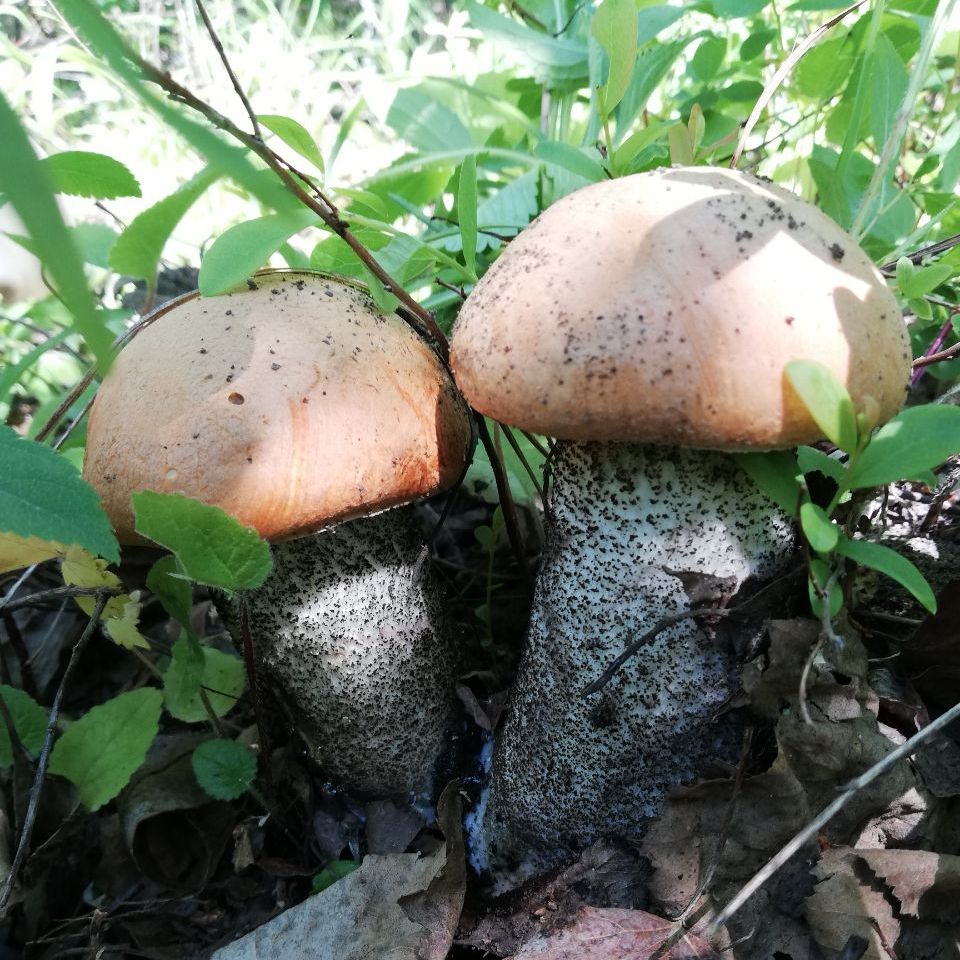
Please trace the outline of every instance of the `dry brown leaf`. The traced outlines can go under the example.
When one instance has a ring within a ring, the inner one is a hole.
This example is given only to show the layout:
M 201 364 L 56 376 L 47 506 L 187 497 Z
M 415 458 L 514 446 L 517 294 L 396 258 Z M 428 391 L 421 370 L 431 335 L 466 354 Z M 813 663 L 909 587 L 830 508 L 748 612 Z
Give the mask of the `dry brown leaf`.
M 960 857 L 916 850 L 862 850 L 857 853 L 869 866 L 871 870 L 891 888 L 900 905 L 901 913 L 924 920 L 933 920 L 960 926 Z
M 676 928 L 675 923 L 645 912 L 619 909 L 585 907 L 579 911 L 572 925 L 556 932 L 549 937 L 532 941 L 507 960 L 623 960 L 651 960 Z M 667 951 L 659 956 L 664 960 L 719 960 L 719 956 L 707 941 L 689 932 Z
M 867 950 L 862 960 L 891 960 L 884 944 L 895 944 L 900 932 L 900 925 L 880 886 L 868 876 L 858 876 L 857 869 L 859 858 L 858 852 L 846 847 L 827 849 L 815 869 L 819 882 L 806 904 L 806 917 L 818 944 L 828 956 L 835 956 L 844 946 L 852 935 L 859 936 L 869 944 Z
M 353 873 L 237 941 L 217 951 L 212 960 L 314 960 L 318 957 L 354 960 L 442 960 L 448 953 L 462 908 L 465 885 L 465 870 L 458 789 L 455 783 L 448 786 L 438 803 L 438 822 L 446 837 L 446 845 L 426 857 L 417 854 L 369 855 Z

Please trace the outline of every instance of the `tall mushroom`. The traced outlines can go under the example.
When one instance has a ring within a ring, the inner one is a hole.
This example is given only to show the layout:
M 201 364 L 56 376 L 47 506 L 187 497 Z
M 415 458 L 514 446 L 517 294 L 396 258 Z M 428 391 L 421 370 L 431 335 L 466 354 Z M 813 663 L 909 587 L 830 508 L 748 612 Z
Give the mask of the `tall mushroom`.
M 274 570 L 264 585 L 248 597 L 251 629 L 260 667 L 283 692 L 327 775 L 369 795 L 388 796 L 428 789 L 435 764 L 448 742 L 452 715 L 453 647 L 424 548 L 409 510 L 382 511 L 450 488 L 462 474 L 470 442 L 469 412 L 437 357 L 400 316 L 381 313 L 366 293 L 345 280 L 307 272 L 278 271 L 255 276 L 243 289 L 215 297 L 194 297 L 161 314 L 123 350 L 97 395 L 90 421 L 84 474 L 100 494 L 122 542 L 137 542 L 130 493 L 142 489 L 183 493 L 221 507 L 274 542 Z
M 476 814 L 476 860 L 518 878 L 601 836 L 636 833 L 659 809 L 670 786 L 692 780 L 706 760 L 729 751 L 732 727 L 716 720 L 737 684 L 734 652 L 689 618 L 664 630 L 596 694 L 583 692 L 627 645 L 663 618 L 690 609 L 687 587 L 703 575 L 721 578 L 729 596 L 782 570 L 795 543 L 791 522 L 751 485 L 725 451 L 767 450 L 819 439 L 820 432 L 783 377 L 785 363 L 800 358 L 822 361 L 845 384 L 858 405 L 872 397 L 881 418 L 892 416 L 904 399 L 911 359 L 906 332 L 895 300 L 866 254 L 827 216 L 777 186 L 740 172 L 706 168 L 675 168 L 599 183 L 561 199 L 514 239 L 467 299 L 453 334 L 451 359 L 456 381 L 472 405 L 494 419 L 559 438 L 551 464 L 550 522 L 525 653 L 494 753 L 489 791 Z

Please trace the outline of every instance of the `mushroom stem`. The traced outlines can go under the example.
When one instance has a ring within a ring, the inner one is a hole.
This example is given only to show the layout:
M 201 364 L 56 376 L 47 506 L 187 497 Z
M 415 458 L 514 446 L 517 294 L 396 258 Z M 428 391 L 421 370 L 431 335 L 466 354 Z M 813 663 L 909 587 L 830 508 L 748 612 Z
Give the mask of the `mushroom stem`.
M 426 548 L 416 528 L 412 508 L 399 508 L 371 517 L 352 520 L 317 534 L 273 545 L 274 569 L 264 585 L 247 595 L 254 652 L 268 682 L 283 697 L 314 756 L 329 778 L 367 795 L 404 797 L 429 792 L 438 760 L 450 748 L 455 660 L 451 628 L 444 614 Z
M 512 885 L 603 835 L 620 836 L 639 834 L 644 820 L 656 815 L 670 786 L 691 781 L 710 758 L 735 758 L 738 741 L 737 721 L 730 716 L 719 717 L 737 686 L 735 639 L 724 621 L 714 631 L 687 618 L 664 629 L 597 692 L 585 698 L 584 690 L 634 638 L 666 616 L 704 604 L 703 588 L 729 602 L 749 578 L 758 581 L 773 577 L 785 567 L 795 542 L 791 521 L 759 492 L 729 456 L 717 452 L 627 443 L 561 443 L 555 453 L 546 548 L 534 602 L 527 647 L 514 687 L 510 710 L 494 751 L 490 788 L 476 817 L 479 835 L 474 854 L 477 865 L 493 870 L 502 885 Z

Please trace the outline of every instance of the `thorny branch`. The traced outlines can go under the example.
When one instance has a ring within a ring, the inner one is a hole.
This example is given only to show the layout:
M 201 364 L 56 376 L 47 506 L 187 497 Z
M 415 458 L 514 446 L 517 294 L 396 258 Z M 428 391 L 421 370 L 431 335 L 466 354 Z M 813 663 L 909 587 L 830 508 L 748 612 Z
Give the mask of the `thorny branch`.
M 18 846 L 8 874 L 0 891 L 0 911 L 6 907 L 20 871 L 28 854 L 53 742 L 63 696 L 83 653 L 99 622 L 105 606 L 113 592 L 108 589 L 100 588 L 95 591 L 96 597 L 95 607 L 88 623 L 73 649 L 69 662 L 56 692 L 49 714 L 44 741 L 40 753 Z

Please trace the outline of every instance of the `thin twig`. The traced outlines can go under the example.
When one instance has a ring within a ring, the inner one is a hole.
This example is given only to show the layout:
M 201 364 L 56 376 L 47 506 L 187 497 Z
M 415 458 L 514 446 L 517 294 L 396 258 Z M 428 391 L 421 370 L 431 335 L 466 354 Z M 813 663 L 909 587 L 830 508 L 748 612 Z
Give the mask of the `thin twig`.
M 739 892 L 717 915 L 710 924 L 708 934 L 713 935 L 799 850 L 818 835 L 820 830 L 859 792 L 902 760 L 912 755 L 920 745 L 936 733 L 960 717 L 960 703 L 958 703 L 842 788 L 842 793 L 816 817 L 792 838 Z
M 372 254 L 351 231 L 348 223 L 342 219 L 336 206 L 310 179 L 277 154 L 260 139 L 245 131 L 163 71 L 143 58 L 131 53 L 131 57 L 147 78 L 162 88 L 170 98 L 198 112 L 216 127 L 240 142 L 264 161 L 277 175 L 289 191 L 320 218 L 328 228 L 347 243 L 353 251 L 378 279 L 387 291 L 397 297 L 415 319 L 419 333 L 432 341 L 444 362 L 448 359 L 448 346 L 446 338 L 430 312 L 423 307 L 391 276 L 385 271 Z M 307 193 L 298 181 L 308 184 L 314 191 L 315 197 Z
M 960 342 L 946 349 L 920 357 L 913 361 L 913 368 L 917 369 L 925 367 L 938 362 L 953 359 L 960 355 Z
M 956 234 L 943 240 L 922 248 L 913 253 L 905 256 L 915 265 L 919 265 L 926 258 L 946 251 L 960 244 L 960 234 Z M 892 261 L 880 266 L 880 271 L 887 274 L 895 274 L 897 261 Z
M 110 595 L 109 590 L 99 589 L 94 610 L 83 632 L 74 647 L 71 656 L 52 703 L 48 719 L 44 741 L 39 755 L 37 767 L 20 838 L 14 859 L 0 892 L 0 911 L 6 907 L 20 871 L 27 857 L 58 720 L 60 705 L 69 682 L 89 641 L 93 635 Z
M 583 688 L 580 697 L 585 698 L 597 692 L 609 682 L 627 661 L 631 658 L 643 647 L 647 645 L 666 629 L 684 620 L 711 617 L 722 618 L 730 615 L 739 610 L 743 605 L 724 609 L 715 607 L 696 608 L 666 615 L 659 620 L 648 630 L 628 645 L 601 674 L 598 678 Z
M 458 286 L 449 283 L 437 277 L 434 281 L 437 285 L 454 293 L 463 301 L 465 301 L 467 297 L 463 285 Z
M 868 0 L 856 0 L 858 1 L 831 18 L 815 30 L 795 47 L 765 86 L 752 111 L 741 133 L 740 138 L 730 164 L 731 168 L 736 168 L 746 145 L 747 140 L 765 108 L 783 81 L 789 74 L 797 62 L 833 27 L 839 23 L 847 16 L 865 4 Z
M 229 77 L 235 91 L 250 119 L 254 135 L 259 139 L 263 139 L 260 125 L 249 101 L 235 73 L 204 5 L 203 0 L 194 0 L 209 36 L 214 45 L 222 63 Z
M 60 599 L 66 597 L 82 597 L 103 595 L 108 598 L 120 595 L 126 590 L 122 587 L 86 586 L 67 585 L 67 586 L 52 588 L 17 598 L 12 598 L 0 601 L 0 609 L 10 611 L 23 606 L 35 605 L 44 601 Z

